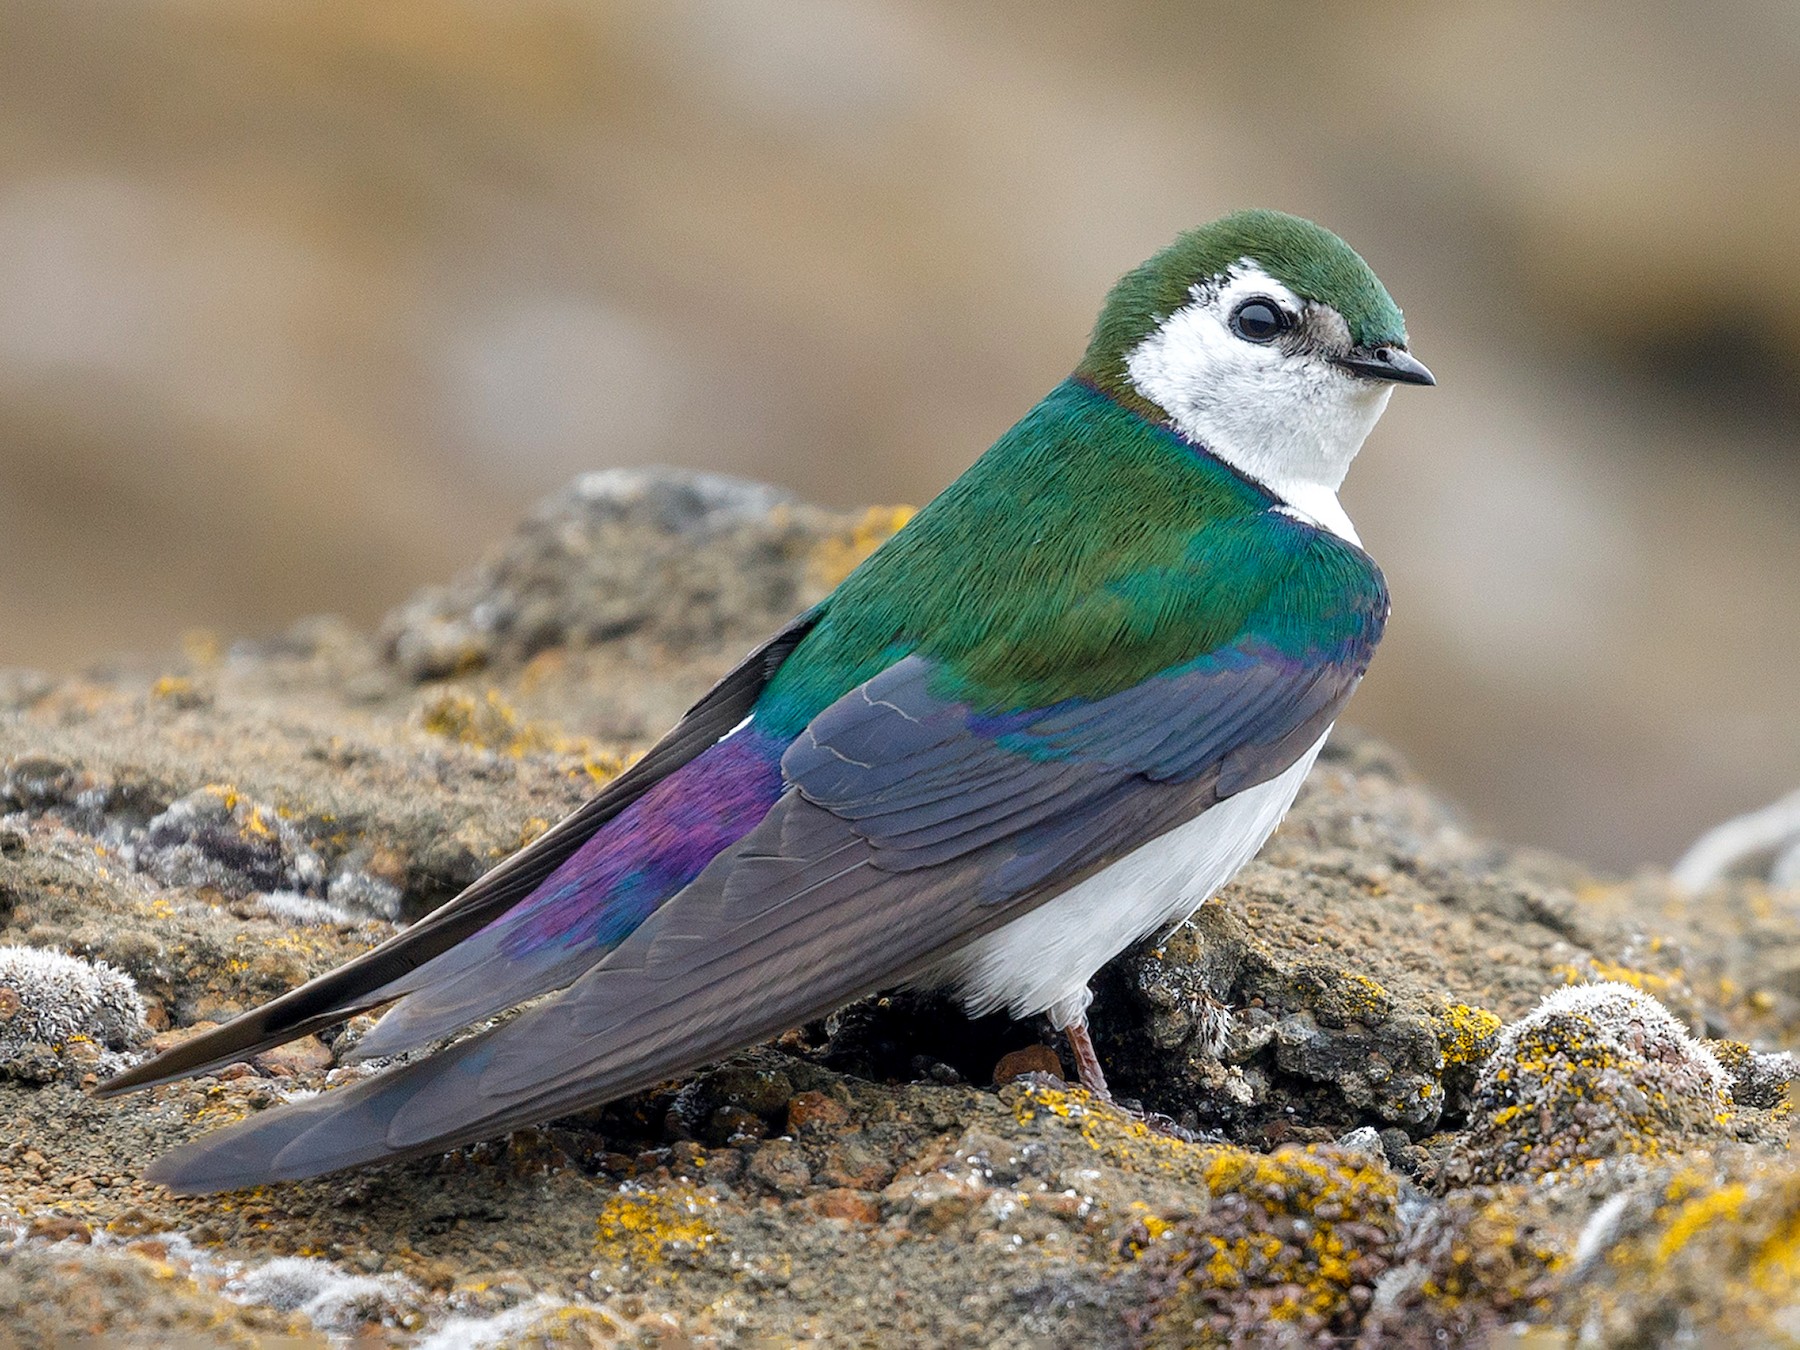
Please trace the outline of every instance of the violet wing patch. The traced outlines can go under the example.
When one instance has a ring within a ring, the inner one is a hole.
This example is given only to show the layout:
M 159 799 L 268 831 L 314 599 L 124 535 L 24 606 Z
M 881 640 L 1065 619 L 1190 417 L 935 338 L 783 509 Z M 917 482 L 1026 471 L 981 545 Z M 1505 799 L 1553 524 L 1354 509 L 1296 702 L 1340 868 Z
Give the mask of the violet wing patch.
M 392 987 L 403 999 L 357 1047 L 362 1057 L 390 1055 L 416 1047 L 537 996 L 565 986 L 612 950 L 672 896 L 689 884 L 719 852 L 737 842 L 763 817 L 781 794 L 780 743 L 751 725 L 715 745 L 654 786 L 600 830 L 517 906 L 453 949 L 420 966 Z

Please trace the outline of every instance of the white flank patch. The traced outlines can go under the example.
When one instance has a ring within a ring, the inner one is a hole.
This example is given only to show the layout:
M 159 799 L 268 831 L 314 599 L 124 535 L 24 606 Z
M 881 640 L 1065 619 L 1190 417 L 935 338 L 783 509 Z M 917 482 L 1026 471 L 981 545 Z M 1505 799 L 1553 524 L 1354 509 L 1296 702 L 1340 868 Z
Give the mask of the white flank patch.
M 1186 919 L 1253 857 L 1286 814 L 1326 739 L 1323 735 L 1296 763 L 1278 776 L 1225 799 L 1196 818 L 1169 831 L 1006 926 L 971 942 L 914 983 L 922 987 L 951 987 L 975 1016 L 1005 1007 L 1016 1019 L 1047 1011 L 1057 1027 L 1067 1026 L 1084 1012 L 1091 997 L 1087 983 L 1101 966 L 1139 939 Z
M 1258 482 L 1316 522 L 1355 542 L 1357 537 L 1335 496 L 1349 466 L 1386 405 L 1393 386 L 1353 375 L 1316 353 L 1289 353 L 1278 343 L 1255 343 L 1236 336 L 1228 324 L 1234 307 L 1253 296 L 1267 297 L 1297 317 L 1312 307 L 1249 259 L 1242 259 L 1226 273 L 1221 285 L 1194 288 L 1194 300 L 1170 316 L 1126 357 L 1127 374 L 1140 394 L 1166 411 L 1183 435 Z

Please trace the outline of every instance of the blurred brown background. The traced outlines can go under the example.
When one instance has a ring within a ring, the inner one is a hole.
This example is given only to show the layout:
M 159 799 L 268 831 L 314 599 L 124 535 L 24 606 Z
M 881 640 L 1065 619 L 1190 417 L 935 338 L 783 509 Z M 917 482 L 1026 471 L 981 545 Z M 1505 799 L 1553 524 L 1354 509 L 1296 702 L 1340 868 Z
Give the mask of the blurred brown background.
M 1800 783 L 1800 6 L 1766 0 L 1605 7 L 1535 4 L 953 3 L 949 0 L 700 0 L 59 4 L 3 0 L 0 40 L 0 663 L 70 669 L 121 649 L 166 650 L 186 627 L 264 633 L 317 610 L 367 621 L 500 538 L 532 500 L 587 466 L 666 461 L 770 478 L 830 504 L 926 500 L 1074 363 L 1106 285 L 1177 231 L 1240 204 L 1277 205 L 1327 222 L 1363 251 L 1399 298 L 1440 389 L 1401 392 L 1349 481 L 1345 502 L 1391 578 L 1396 615 L 1353 719 L 1393 739 L 1487 826 L 1613 864 L 1672 858 L 1702 826 Z

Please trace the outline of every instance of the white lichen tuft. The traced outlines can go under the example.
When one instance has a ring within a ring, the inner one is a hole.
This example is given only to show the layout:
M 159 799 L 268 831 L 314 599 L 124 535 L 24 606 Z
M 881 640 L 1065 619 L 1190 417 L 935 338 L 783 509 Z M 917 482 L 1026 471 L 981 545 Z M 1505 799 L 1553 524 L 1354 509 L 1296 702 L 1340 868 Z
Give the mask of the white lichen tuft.
M 321 1330 L 348 1336 L 369 1324 L 398 1326 L 416 1319 L 419 1291 L 400 1275 L 363 1276 L 350 1274 L 329 1262 L 311 1257 L 280 1257 L 238 1274 L 226 1283 L 224 1293 L 236 1302 L 265 1306 L 281 1312 L 299 1312 Z
M 81 1036 L 110 1049 L 123 1050 L 146 1035 L 144 1008 L 131 977 L 103 962 L 91 962 L 50 950 L 6 945 L 0 948 L 0 1059 L 13 1055 L 34 1043 L 56 1049 Z
M 1714 1054 L 1695 1038 L 1663 1004 L 1650 995 L 1625 983 L 1605 981 L 1567 986 L 1545 996 L 1531 1014 L 1499 1031 L 1493 1054 L 1484 1069 L 1484 1078 L 1497 1067 L 1518 1060 L 1525 1047 L 1549 1030 L 1557 1032 L 1574 1022 L 1582 1028 L 1578 1036 L 1570 1036 L 1566 1044 L 1584 1046 L 1589 1052 L 1612 1057 L 1622 1066 L 1637 1063 L 1662 1067 L 1658 1077 L 1667 1077 L 1703 1095 L 1708 1110 L 1725 1110 L 1732 1079 Z
M 255 898 L 257 908 L 269 916 L 288 924 L 301 927 L 350 925 L 357 922 L 350 914 L 335 904 L 289 891 L 273 891 L 261 894 Z
M 1654 1158 L 1693 1141 L 1722 1137 L 1733 1117 L 1732 1078 L 1719 1059 L 1652 996 L 1623 983 L 1603 982 L 1562 988 L 1547 996 L 1530 1014 L 1500 1031 L 1470 1094 L 1470 1125 L 1453 1150 L 1446 1171 L 1458 1184 L 1534 1179 L 1631 1155 Z
M 1385 1167 L 1387 1163 L 1386 1152 L 1382 1144 L 1379 1132 L 1373 1126 L 1361 1126 L 1339 1137 L 1337 1147 L 1345 1151 L 1365 1158 L 1372 1164 Z
M 372 917 L 393 921 L 400 918 L 403 896 L 399 888 L 388 882 L 353 869 L 345 869 L 332 878 L 326 892 L 329 902 L 353 918 Z

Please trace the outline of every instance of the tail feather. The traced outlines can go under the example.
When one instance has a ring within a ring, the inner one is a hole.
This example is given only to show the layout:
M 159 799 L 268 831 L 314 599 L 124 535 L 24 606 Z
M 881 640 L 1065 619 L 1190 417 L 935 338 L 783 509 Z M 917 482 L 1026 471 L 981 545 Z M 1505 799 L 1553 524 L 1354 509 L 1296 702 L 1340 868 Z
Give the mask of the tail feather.
M 281 1181 L 299 1180 L 354 1166 L 401 1161 L 439 1152 L 500 1133 L 526 1121 L 511 1119 L 517 1113 L 482 1102 L 477 1080 L 496 1050 L 496 1039 L 508 1030 L 504 1027 L 458 1044 L 418 1064 L 383 1072 L 356 1084 L 285 1105 L 208 1134 L 159 1156 L 145 1170 L 145 1178 L 184 1194 L 212 1193 Z M 390 1139 L 395 1118 L 415 1098 L 435 1090 L 447 1091 L 458 1103 L 431 1139 L 397 1144 Z

